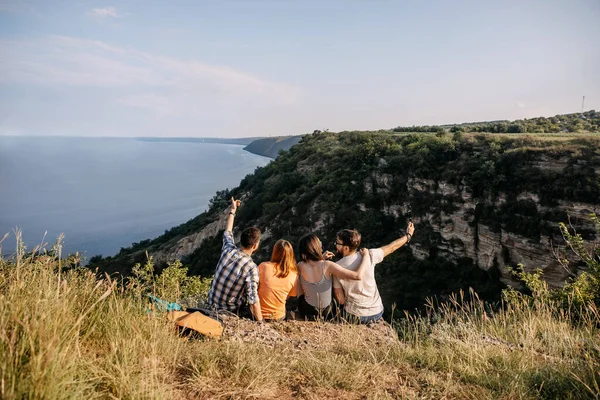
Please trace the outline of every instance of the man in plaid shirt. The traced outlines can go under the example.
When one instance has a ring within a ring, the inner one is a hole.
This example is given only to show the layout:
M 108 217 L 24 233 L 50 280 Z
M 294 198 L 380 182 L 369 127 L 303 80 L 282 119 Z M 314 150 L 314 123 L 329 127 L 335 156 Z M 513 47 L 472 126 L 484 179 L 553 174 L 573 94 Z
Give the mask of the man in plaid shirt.
M 250 256 L 259 248 L 260 236 L 260 231 L 254 227 L 247 228 L 242 232 L 240 240 L 241 249 L 235 246 L 232 232 L 235 214 L 241 202 L 231 197 L 231 209 L 228 216 L 226 228 L 223 239 L 223 245 L 220 259 L 216 267 L 215 275 L 208 294 L 208 302 L 210 307 L 219 311 L 226 310 L 242 316 L 249 315 L 246 304 L 247 302 L 254 318 L 262 322 L 262 316 L 258 294 L 259 275 L 258 268 Z

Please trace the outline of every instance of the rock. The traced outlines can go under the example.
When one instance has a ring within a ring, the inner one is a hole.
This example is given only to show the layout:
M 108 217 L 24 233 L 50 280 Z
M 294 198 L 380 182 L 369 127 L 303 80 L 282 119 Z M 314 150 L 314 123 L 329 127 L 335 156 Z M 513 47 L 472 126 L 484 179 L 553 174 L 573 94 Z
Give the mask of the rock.
M 442 243 L 435 243 L 440 251 L 440 256 L 455 259 L 462 257 L 470 257 L 481 269 L 488 270 L 496 263 L 500 266 L 501 280 L 506 284 L 516 286 L 520 285 L 507 268 L 522 263 L 525 270 L 530 271 L 540 267 L 544 272 L 543 277 L 551 287 L 562 287 L 571 272 L 564 269 L 554 256 L 553 251 L 557 243 L 563 243 L 557 226 L 555 237 L 541 235 L 538 241 L 507 231 L 494 232 L 487 226 L 481 223 L 475 224 L 474 217 L 475 204 L 470 200 L 470 196 L 463 190 L 461 194 L 464 202 L 459 210 L 450 214 L 441 212 L 439 216 L 431 213 L 414 220 L 427 221 L 442 238 Z M 559 206 L 552 208 L 538 206 L 540 212 L 561 210 L 573 219 L 577 219 L 577 227 L 593 230 L 594 225 L 590 218 L 591 212 L 600 215 L 600 205 L 558 200 Z M 435 185 L 431 180 L 413 179 L 411 188 L 431 194 L 437 193 Z M 415 242 L 412 246 L 414 255 L 422 259 L 429 256 L 429 251 Z M 539 205 L 539 195 L 527 192 L 517 194 L 517 200 L 530 200 Z M 439 183 L 437 187 L 448 193 L 454 193 L 455 189 L 449 184 Z M 388 206 L 388 210 L 402 209 L 401 205 Z M 506 201 L 506 196 L 500 195 L 499 203 Z M 505 262 L 506 255 L 510 259 L 509 263 Z M 557 224 L 550 221 L 541 221 L 550 224 Z M 436 223 L 437 218 L 442 223 Z

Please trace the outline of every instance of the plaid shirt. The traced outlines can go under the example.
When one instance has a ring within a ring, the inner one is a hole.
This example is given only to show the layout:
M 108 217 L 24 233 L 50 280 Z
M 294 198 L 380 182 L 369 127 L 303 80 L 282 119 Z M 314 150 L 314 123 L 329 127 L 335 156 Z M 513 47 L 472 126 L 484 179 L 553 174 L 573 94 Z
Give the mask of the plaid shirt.
M 249 304 L 254 304 L 259 301 L 258 295 L 259 273 L 256 265 L 248 255 L 236 247 L 233 238 L 232 232 L 226 231 L 223 237 L 223 244 L 221 256 L 216 268 L 215 275 L 210 288 L 208 296 L 208 302 L 210 306 L 220 310 L 226 310 L 234 312 L 244 303 L 245 297 Z

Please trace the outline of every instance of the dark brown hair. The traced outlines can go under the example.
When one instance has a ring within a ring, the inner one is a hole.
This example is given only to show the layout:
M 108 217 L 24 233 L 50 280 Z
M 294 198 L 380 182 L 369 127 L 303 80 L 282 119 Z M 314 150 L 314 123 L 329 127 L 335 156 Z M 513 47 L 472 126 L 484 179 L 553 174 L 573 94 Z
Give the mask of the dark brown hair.
M 255 227 L 248 227 L 242 231 L 240 241 L 241 247 L 244 249 L 248 249 L 259 243 L 261 234 L 259 229 Z
M 345 229 L 338 232 L 336 236 L 342 243 L 344 246 L 348 246 L 351 251 L 355 251 L 360 246 L 361 240 L 361 234 L 356 230 Z
M 324 257 L 322 253 L 322 247 L 319 238 L 314 234 L 309 234 L 304 236 L 300 239 L 298 249 L 300 257 L 303 261 L 317 261 L 324 260 Z
M 276 271 L 275 276 L 279 278 L 284 278 L 288 276 L 291 271 L 296 272 L 297 268 L 293 250 L 291 243 L 284 239 L 280 239 L 274 245 L 271 258 L 271 262 L 276 263 Z

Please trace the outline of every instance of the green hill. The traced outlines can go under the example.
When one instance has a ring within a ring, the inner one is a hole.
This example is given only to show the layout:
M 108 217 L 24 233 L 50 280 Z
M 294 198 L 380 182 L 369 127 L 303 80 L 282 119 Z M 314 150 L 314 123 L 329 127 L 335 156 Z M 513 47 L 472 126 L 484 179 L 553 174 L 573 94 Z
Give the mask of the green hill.
M 572 219 L 582 234 L 594 237 L 589 213 L 600 213 L 600 138 L 592 136 L 563 137 L 444 134 L 394 134 L 387 132 L 343 132 L 306 134 L 300 142 L 268 165 L 245 177 L 235 189 L 218 193 L 212 200 L 208 211 L 152 240 L 145 240 L 121 251 L 117 256 L 106 259 L 93 258 L 90 266 L 126 274 L 135 262 L 144 262 L 147 250 L 159 264 L 179 259 L 195 274 L 210 277 L 218 260 L 223 224 L 219 220 L 230 196 L 242 198 L 243 204 L 238 213 L 236 227 L 257 226 L 265 233 L 260 251 L 254 259 L 259 262 L 269 257 L 271 244 L 282 237 L 296 244 L 301 235 L 316 231 L 329 248 L 338 229 L 357 228 L 362 233 L 364 246 L 380 246 L 400 236 L 409 216 L 415 221 L 417 230 L 411 246 L 394 254 L 377 268 L 377 279 L 388 313 L 393 305 L 409 310 L 422 307 L 427 297 L 436 296 L 442 300 L 461 289 L 467 292 L 472 287 L 485 300 L 499 300 L 500 291 L 506 284 L 520 285 L 507 269 L 521 262 L 528 271 L 542 267 L 551 286 L 559 286 L 581 266 L 574 264 L 568 272 L 551 256 L 552 244 L 561 241 L 558 223 Z
M 393 129 L 394 132 L 442 132 L 446 131 L 455 132 L 517 133 L 565 133 L 569 132 L 573 133 L 596 132 L 600 132 L 600 113 L 593 110 L 581 113 L 563 114 L 550 117 L 539 117 L 512 121 L 504 120 L 441 125 L 433 126 L 418 126 L 406 127 L 400 126 Z
M 253 141 L 244 148 L 245 151 L 271 158 L 276 158 L 281 150 L 288 150 L 302 139 L 302 136 L 281 136 L 277 137 L 261 138 Z

